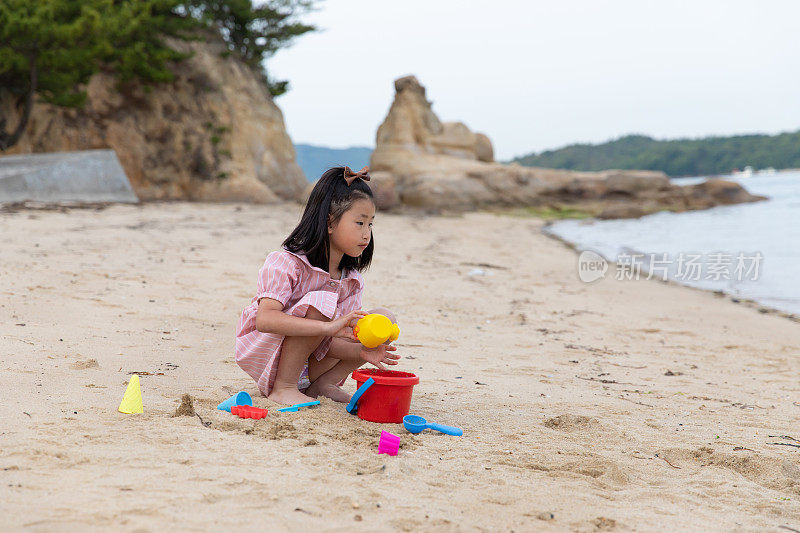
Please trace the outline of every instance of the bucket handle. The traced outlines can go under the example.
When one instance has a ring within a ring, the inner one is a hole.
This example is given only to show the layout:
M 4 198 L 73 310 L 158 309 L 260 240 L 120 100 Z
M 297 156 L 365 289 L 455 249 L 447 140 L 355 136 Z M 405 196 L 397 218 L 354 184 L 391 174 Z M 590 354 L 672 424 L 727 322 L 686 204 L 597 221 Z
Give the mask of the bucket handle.
M 357 405 L 360 398 L 367 389 L 372 386 L 376 381 L 372 378 L 368 378 L 356 391 L 351 398 L 351 399 L 346 408 L 347 412 L 351 414 L 357 414 L 358 405 Z

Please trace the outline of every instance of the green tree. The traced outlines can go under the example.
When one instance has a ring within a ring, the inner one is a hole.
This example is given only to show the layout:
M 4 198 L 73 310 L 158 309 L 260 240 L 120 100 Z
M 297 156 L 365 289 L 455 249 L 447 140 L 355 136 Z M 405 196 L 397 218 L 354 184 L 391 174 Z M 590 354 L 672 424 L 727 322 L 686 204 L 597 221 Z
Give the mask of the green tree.
M 6 117 L 0 117 L 0 149 L 4 150 L 16 143 L 23 133 L 32 109 L 35 95 L 39 94 L 46 101 L 57 105 L 68 106 L 80 105 L 86 96 L 78 89 L 79 85 L 86 82 L 95 70 L 95 63 L 103 53 L 102 17 L 109 3 L 105 0 L 88 0 L 84 2 L 73 2 L 65 0 L 42 0 L 34 2 L 27 0 L 6 0 L 0 4 L 0 64 L 0 87 L 12 95 L 21 111 L 19 122 L 11 132 L 6 131 Z
M 37 94 L 46 102 L 61 106 L 79 106 L 86 100 L 83 88 L 93 74 L 104 68 L 116 74 L 121 84 L 135 81 L 149 85 L 173 80 L 170 64 L 187 58 L 164 43 L 165 36 L 187 39 L 200 39 L 198 28 L 214 28 L 228 45 L 229 51 L 259 73 L 272 94 L 276 96 L 287 91 L 288 81 L 271 81 L 262 63 L 277 50 L 288 45 L 294 38 L 316 28 L 297 22 L 298 15 L 312 9 L 312 0 L 274 0 L 255 8 L 249 0 L 4 0 L 0 4 L 0 98 L 10 94 L 19 113 L 18 123 L 9 130 L 6 117 L 0 116 L 0 150 L 5 150 L 17 143 L 26 128 Z
M 745 166 L 787 168 L 800 167 L 800 132 L 773 135 L 746 135 L 727 137 L 710 137 L 698 139 L 682 139 L 662 141 L 639 135 L 630 135 L 599 145 L 577 144 L 558 149 L 521 157 L 514 160 L 522 165 L 588 171 L 612 169 L 627 169 L 660 170 L 672 176 L 691 176 L 725 174 L 736 168 L 741 169 Z
M 122 83 L 135 80 L 146 85 L 171 81 L 175 78 L 169 67 L 169 62 L 178 61 L 187 58 L 190 54 L 182 54 L 168 47 L 164 42 L 164 36 L 170 36 L 185 40 L 196 39 L 195 31 L 202 23 L 188 14 L 181 0 L 114 0 L 109 12 L 104 29 L 106 37 L 102 65 L 115 73 Z
M 195 0 L 191 5 L 190 10 L 205 20 L 207 24 L 218 29 L 228 45 L 230 53 L 235 54 L 255 71 L 260 73 L 264 82 L 273 96 L 278 96 L 288 91 L 288 81 L 272 80 L 263 66 L 263 62 L 277 51 L 289 45 L 293 39 L 317 28 L 297 21 L 297 14 L 313 10 L 313 2 L 309 0 L 274 0 L 258 7 L 253 7 L 250 0 Z

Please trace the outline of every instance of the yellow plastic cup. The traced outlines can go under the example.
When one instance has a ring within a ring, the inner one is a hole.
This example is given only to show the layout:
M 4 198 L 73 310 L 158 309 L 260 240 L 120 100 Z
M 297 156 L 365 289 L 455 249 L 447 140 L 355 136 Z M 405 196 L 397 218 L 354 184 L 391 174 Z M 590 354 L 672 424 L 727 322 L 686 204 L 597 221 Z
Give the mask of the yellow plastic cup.
M 360 342 L 367 348 L 374 348 L 387 341 L 395 341 L 399 336 L 400 331 L 398 324 L 393 324 L 389 318 L 380 314 L 374 313 L 365 316 L 359 320 L 354 328 L 354 333 Z

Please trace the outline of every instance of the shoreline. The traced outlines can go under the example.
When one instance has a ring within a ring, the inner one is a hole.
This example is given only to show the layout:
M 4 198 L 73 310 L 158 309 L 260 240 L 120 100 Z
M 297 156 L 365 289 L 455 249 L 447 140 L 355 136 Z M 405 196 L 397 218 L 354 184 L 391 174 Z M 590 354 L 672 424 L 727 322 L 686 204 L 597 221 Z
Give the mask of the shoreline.
M 720 290 L 708 289 L 703 288 L 681 283 L 677 280 L 671 279 L 663 280 L 659 279 L 654 281 L 667 284 L 713 294 L 718 297 L 725 298 L 733 303 L 754 309 L 763 314 L 769 314 L 776 315 L 794 322 L 800 323 L 800 315 L 782 310 L 757 301 L 758 300 L 737 297 Z M 576 244 L 553 233 L 546 230 L 557 221 L 547 221 L 542 228 L 542 234 L 561 243 L 568 248 L 577 254 L 580 252 Z M 613 261 L 606 259 L 609 265 L 617 265 Z

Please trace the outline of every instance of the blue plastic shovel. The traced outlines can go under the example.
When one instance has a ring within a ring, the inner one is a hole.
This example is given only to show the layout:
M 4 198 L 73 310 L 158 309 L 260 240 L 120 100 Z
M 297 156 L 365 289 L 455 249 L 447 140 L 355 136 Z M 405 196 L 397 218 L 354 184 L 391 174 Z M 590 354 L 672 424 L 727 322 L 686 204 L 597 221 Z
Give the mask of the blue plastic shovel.
M 408 431 L 414 434 L 420 433 L 425 429 L 431 429 L 448 435 L 457 436 L 462 436 L 464 432 L 460 428 L 443 425 L 435 423 L 428 423 L 426 419 L 420 416 L 412 415 L 408 415 L 403 418 L 403 425 Z
M 321 404 L 319 400 L 297 404 L 287 407 L 277 409 L 276 411 L 281 412 L 298 412 L 299 408 L 312 406 Z

